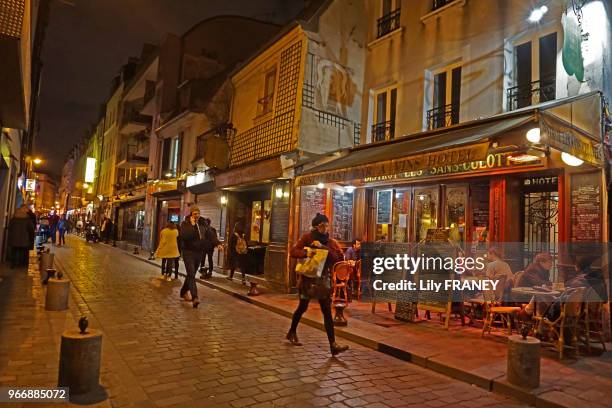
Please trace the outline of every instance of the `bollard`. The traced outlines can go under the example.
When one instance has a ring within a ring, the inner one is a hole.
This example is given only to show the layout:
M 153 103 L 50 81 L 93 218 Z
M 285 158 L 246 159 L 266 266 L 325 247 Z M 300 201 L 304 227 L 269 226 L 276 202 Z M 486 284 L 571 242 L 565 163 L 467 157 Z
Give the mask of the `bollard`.
M 40 259 L 39 267 L 41 271 L 45 271 L 48 269 L 52 269 L 53 267 L 54 258 L 54 254 L 47 251 L 42 253 Z
M 249 284 L 250 284 L 250 288 L 247 294 L 249 296 L 256 296 L 260 295 L 260 293 L 257 288 L 257 282 L 250 281 Z
M 58 383 L 58 387 L 69 387 L 71 396 L 93 392 L 99 389 L 99 380 L 102 339 L 102 333 L 98 330 L 90 329 L 83 334 L 77 330 L 67 330 L 62 335 L 61 341 Z
M 508 338 L 507 369 L 507 379 L 511 384 L 530 389 L 537 388 L 540 383 L 540 341 L 533 337 L 524 337 L 520 335 L 513 335 Z
M 56 278 L 49 278 L 47 285 L 45 308 L 48 311 L 62 311 L 68 309 L 68 304 L 70 285 L 70 281 L 66 279 Z
M 339 303 L 334 305 L 336 312 L 333 322 L 334 326 L 347 326 L 348 324 L 347 320 L 346 319 L 343 314 L 346 305 L 342 303 Z
M 56 273 L 56 270 L 52 268 L 47 268 L 46 270 L 42 271 L 40 271 L 43 284 L 47 284 L 50 278 L 54 278 Z

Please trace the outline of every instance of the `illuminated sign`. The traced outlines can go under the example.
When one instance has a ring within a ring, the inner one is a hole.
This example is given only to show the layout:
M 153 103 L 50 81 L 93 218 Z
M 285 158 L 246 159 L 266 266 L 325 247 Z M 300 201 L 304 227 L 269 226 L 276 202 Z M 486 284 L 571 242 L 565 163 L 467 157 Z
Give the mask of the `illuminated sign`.
M 93 183 L 95 178 L 96 159 L 91 157 L 88 157 L 86 163 L 86 168 L 85 172 L 84 181 L 87 183 Z
M 211 181 L 211 178 L 208 172 L 199 172 L 193 175 L 187 176 L 186 183 L 186 187 L 189 187 L 207 182 L 207 181 Z
M 27 179 L 26 182 L 26 191 L 33 192 L 35 191 L 36 187 L 36 180 L 34 179 Z

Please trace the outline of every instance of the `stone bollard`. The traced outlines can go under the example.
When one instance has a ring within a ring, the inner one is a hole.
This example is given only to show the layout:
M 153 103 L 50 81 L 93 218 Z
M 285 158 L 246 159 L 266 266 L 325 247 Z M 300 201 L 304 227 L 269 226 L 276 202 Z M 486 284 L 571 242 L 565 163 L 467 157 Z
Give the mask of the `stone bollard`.
M 513 335 L 508 338 L 507 369 L 507 379 L 510 383 L 524 388 L 531 389 L 537 388 L 540 383 L 540 341 L 533 337 L 524 337 L 520 335 Z
M 257 296 L 261 294 L 257 288 L 257 282 L 251 281 L 248 283 L 250 284 L 250 288 L 247 294 L 249 296 Z
M 333 322 L 334 326 L 347 326 L 348 324 L 347 320 L 346 319 L 343 314 L 344 310 L 346 307 L 346 305 L 342 303 L 339 303 L 334 305 L 336 312 Z
M 46 271 L 47 269 L 51 269 L 53 268 L 54 258 L 54 254 L 49 252 L 43 252 L 40 257 L 39 269 L 42 271 Z
M 84 333 L 77 330 L 67 330 L 62 335 L 61 341 L 59 371 L 58 382 L 58 387 L 69 387 L 71 396 L 94 392 L 100 388 L 99 381 L 101 354 L 102 338 L 102 333 L 98 330 L 90 329 Z
M 48 311 L 62 311 L 68 309 L 68 303 L 70 287 L 70 281 L 66 279 L 53 278 L 49 278 L 47 285 L 45 308 Z

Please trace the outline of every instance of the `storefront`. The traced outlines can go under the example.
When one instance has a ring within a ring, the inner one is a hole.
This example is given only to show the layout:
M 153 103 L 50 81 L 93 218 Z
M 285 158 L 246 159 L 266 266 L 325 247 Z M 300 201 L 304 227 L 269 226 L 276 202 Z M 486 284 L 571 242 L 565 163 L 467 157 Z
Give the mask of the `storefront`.
M 185 179 L 175 179 L 173 180 L 158 180 L 150 183 L 147 187 L 147 199 L 149 202 L 146 207 L 153 210 L 151 217 L 153 221 L 148 235 L 144 237 L 145 242 L 150 243 L 149 248 L 154 251 L 158 243 L 161 230 L 170 222 L 180 225 L 182 220 L 183 197 L 185 190 Z
M 215 176 L 215 185 L 223 190 L 223 199 L 226 203 L 227 213 L 226 234 L 233 234 L 236 224 L 242 229 L 248 242 L 249 260 L 247 273 L 264 278 L 268 286 L 276 290 L 285 291 L 289 288 L 288 275 L 286 271 L 288 267 L 288 241 L 290 218 L 291 182 L 281 177 L 283 174 L 279 157 L 236 169 L 233 169 Z
M 599 93 L 588 96 L 551 104 L 545 109 L 532 109 L 429 132 L 356 148 L 343 157 L 304 172 L 296 180 L 296 192 L 301 198 L 296 210 L 294 241 L 307 227 L 307 222 L 317 211 L 326 213 L 330 219 L 332 236 L 346 244 L 355 236 L 371 242 L 408 243 L 422 242 L 430 231 L 445 229 L 451 241 L 467 253 L 484 252 L 488 246 L 505 244 L 504 256 L 515 272 L 522 270 L 538 252 L 549 252 L 555 260 L 552 277 L 555 281 L 563 279 L 564 268 L 570 267 L 572 254 L 566 253 L 569 244 L 607 242 L 607 196 L 602 153 Z

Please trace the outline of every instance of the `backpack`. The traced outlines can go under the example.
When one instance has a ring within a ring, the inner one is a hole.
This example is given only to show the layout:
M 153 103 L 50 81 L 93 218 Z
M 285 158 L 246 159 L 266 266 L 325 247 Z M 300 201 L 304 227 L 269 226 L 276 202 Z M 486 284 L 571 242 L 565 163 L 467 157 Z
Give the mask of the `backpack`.
M 239 254 L 246 254 L 247 252 L 247 245 L 246 240 L 237 233 L 235 233 L 237 240 L 235 247 L 236 247 L 236 252 Z

